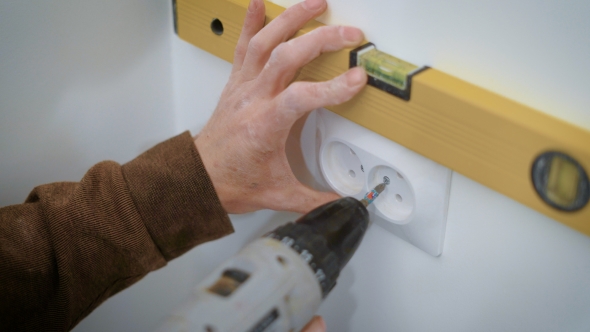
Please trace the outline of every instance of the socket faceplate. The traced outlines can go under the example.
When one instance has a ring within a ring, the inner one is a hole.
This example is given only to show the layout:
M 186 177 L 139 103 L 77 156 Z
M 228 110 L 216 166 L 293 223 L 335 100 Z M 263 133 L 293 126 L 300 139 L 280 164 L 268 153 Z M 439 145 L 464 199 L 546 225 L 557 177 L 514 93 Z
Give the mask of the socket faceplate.
M 301 145 L 306 165 L 318 183 L 306 183 L 317 188 L 327 185 L 341 195 L 361 199 L 367 191 L 382 181 L 383 176 L 388 176 L 392 182 L 369 209 L 373 221 L 377 224 L 433 256 L 439 256 L 442 252 L 444 242 L 451 176 L 451 170 L 330 111 L 322 109 L 313 112 L 308 118 L 301 134 Z

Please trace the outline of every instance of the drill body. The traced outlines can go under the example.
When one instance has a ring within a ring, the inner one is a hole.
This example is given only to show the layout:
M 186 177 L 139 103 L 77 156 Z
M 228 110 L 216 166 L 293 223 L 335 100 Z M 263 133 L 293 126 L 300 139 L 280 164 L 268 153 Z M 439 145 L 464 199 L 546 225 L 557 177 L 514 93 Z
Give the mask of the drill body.
M 194 289 L 189 300 L 167 319 L 160 330 L 165 331 L 242 332 L 300 331 L 314 315 L 322 301 L 336 284 L 337 278 L 358 247 L 369 225 L 369 214 L 364 204 L 351 197 L 340 199 L 317 208 L 293 222 L 280 227 L 249 244 L 236 255 L 221 265 Z

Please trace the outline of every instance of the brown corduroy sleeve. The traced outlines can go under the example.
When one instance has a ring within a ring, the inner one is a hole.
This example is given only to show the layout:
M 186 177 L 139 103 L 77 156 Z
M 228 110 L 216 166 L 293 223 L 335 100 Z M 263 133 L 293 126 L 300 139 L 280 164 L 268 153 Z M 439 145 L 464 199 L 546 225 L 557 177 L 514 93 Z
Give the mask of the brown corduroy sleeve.
M 104 300 L 137 281 L 151 271 L 164 266 L 167 262 L 201 243 L 221 237 L 234 231 L 231 224 L 217 197 L 189 133 L 186 132 L 156 146 L 125 165 L 121 166 L 113 162 L 102 162 L 90 169 L 79 183 L 57 183 L 40 186 L 33 190 L 24 204 L 0 208 L 0 331 L 28 330 L 33 331 L 69 331 Z

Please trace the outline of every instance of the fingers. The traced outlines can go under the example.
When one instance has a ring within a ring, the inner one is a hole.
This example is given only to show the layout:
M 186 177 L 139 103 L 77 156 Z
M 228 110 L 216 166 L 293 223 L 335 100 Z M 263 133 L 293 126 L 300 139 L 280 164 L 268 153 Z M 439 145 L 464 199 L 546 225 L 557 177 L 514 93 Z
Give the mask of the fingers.
M 265 22 L 265 6 L 263 0 L 251 0 L 248 9 L 247 13 L 234 55 L 234 61 L 233 72 L 239 71 L 242 67 L 250 41 L 264 26 Z
M 316 316 L 300 331 L 303 332 L 325 332 L 326 330 L 326 326 L 324 321 L 322 317 L 320 316 Z
M 271 22 L 250 40 L 243 64 L 243 74 L 246 79 L 252 79 L 257 77 L 268 60 L 273 49 L 283 42 L 287 40 L 303 27 L 307 22 L 323 13 L 327 6 L 325 0 L 306 0 L 287 9 L 286 11 Z
M 273 50 L 269 59 L 260 76 L 261 84 L 275 91 L 282 91 L 293 79 L 299 69 L 313 60 L 318 57 L 321 53 L 337 51 L 347 47 L 353 47 L 357 46 L 362 42 L 364 37 L 362 31 L 356 28 L 340 26 L 324 26 L 297 38 L 281 44 Z
M 280 99 L 276 117 L 278 126 L 283 127 L 290 127 L 299 118 L 309 111 L 322 107 L 341 104 L 353 98 L 367 84 L 367 77 L 366 73 L 362 67 L 356 67 L 343 74 L 327 82 L 297 82 L 293 83 L 285 90 L 281 94 L 278 98 Z

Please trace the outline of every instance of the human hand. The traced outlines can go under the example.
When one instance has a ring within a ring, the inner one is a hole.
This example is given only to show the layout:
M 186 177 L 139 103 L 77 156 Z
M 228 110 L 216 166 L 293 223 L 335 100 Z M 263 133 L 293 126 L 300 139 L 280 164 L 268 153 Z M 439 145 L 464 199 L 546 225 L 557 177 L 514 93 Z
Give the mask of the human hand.
M 364 37 L 360 30 L 350 27 L 328 26 L 319 28 L 300 37 L 287 41 L 291 37 L 310 20 L 322 14 L 327 8 L 326 0 L 307 0 L 291 7 L 265 27 L 265 8 L 263 0 L 251 0 L 241 35 L 236 48 L 232 73 L 215 111 L 206 126 L 196 138 L 195 143 L 223 207 L 229 213 L 242 213 L 263 209 L 284 210 L 305 213 L 322 204 L 340 198 L 336 194 L 319 192 L 303 185 L 295 177 L 288 163 L 285 151 L 285 144 L 290 130 L 297 119 L 316 108 L 343 103 L 349 100 L 365 86 L 367 78 L 363 68 L 355 68 L 327 82 L 292 82 L 300 68 L 324 52 L 329 52 L 359 45 Z
M 314 316 L 314 318 L 300 331 L 303 332 L 324 332 L 326 331 L 326 327 L 325 322 L 321 316 Z

